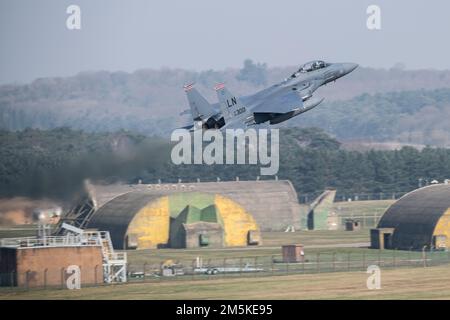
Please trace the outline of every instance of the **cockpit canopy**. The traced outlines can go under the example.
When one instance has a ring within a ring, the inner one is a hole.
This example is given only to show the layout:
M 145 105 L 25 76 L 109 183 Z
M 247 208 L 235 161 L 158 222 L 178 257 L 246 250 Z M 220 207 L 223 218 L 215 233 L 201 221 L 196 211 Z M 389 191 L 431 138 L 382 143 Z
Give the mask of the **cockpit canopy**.
M 299 74 L 304 73 L 311 72 L 319 69 L 324 68 L 330 65 L 330 64 L 325 62 L 321 60 L 315 60 L 317 61 L 313 61 L 306 63 L 299 68 L 299 70 L 292 75 L 291 78 L 295 78 L 299 76 Z

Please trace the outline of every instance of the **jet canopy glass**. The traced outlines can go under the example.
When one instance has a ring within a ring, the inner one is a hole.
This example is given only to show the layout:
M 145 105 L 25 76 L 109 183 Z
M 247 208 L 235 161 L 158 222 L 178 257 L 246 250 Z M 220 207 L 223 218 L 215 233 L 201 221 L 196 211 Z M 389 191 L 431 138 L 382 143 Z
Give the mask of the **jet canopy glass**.
M 296 77 L 300 75 L 298 74 L 310 72 L 323 68 L 327 67 L 329 64 L 325 62 L 320 60 L 316 60 L 316 61 L 309 62 L 301 66 L 298 71 L 294 73 L 291 77 L 292 78 L 296 78 Z

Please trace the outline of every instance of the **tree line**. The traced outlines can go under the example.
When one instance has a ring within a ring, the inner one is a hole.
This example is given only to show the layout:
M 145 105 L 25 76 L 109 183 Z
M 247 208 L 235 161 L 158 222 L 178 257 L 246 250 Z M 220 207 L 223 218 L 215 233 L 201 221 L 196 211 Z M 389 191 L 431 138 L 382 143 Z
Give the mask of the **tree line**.
M 238 177 L 242 180 L 255 180 L 261 171 L 259 165 L 173 165 L 170 160 L 171 143 L 163 138 L 154 136 L 146 136 L 125 131 L 110 133 L 92 133 L 62 128 L 50 130 L 28 129 L 16 132 L 0 131 L 0 197 L 27 196 L 36 198 L 45 197 L 63 199 L 68 199 L 82 190 L 84 179 L 106 182 L 147 183 L 168 182 L 175 183 L 179 181 L 192 182 L 198 179 L 202 181 L 233 180 Z M 450 177 L 450 149 L 425 147 L 421 150 L 410 147 L 389 151 L 350 151 L 343 149 L 338 141 L 317 128 L 287 128 L 280 131 L 280 167 L 278 179 L 290 179 L 299 194 L 320 192 L 327 188 L 336 188 L 340 194 L 353 193 L 403 192 L 417 188 L 419 181 L 443 180 Z M 261 176 L 260 179 L 271 179 L 275 178 Z

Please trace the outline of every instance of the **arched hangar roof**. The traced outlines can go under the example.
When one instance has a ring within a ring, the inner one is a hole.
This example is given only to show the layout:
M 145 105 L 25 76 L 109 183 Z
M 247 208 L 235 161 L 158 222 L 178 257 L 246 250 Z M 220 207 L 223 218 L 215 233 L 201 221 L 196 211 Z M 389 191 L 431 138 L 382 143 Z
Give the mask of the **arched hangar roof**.
M 107 202 L 97 210 L 88 223 L 87 228 L 94 228 L 100 230 L 106 230 L 110 231 L 111 239 L 115 248 L 120 248 L 123 246 L 124 236 L 126 233 L 130 223 L 138 212 L 149 203 L 156 199 L 161 197 L 161 195 L 155 194 L 151 194 L 141 191 L 135 191 L 120 195 Z
M 450 184 L 439 184 L 424 187 L 413 191 L 405 195 L 392 205 L 388 209 L 382 217 L 377 228 L 394 228 L 392 243 L 393 248 L 417 248 L 430 245 L 432 241 L 434 231 L 438 222 L 450 206 Z
M 102 185 L 98 184 L 88 184 L 87 189 L 89 197 L 92 201 L 96 211 L 101 211 L 111 201 L 130 192 L 143 193 L 157 197 L 174 194 L 198 192 L 202 193 L 219 194 L 229 198 L 238 203 L 248 210 L 256 219 L 262 230 L 274 230 L 278 231 L 285 230 L 287 226 L 292 225 L 296 228 L 300 228 L 300 222 L 301 208 L 298 202 L 297 193 L 289 180 L 261 180 L 259 181 L 231 181 L 209 182 L 180 183 L 168 184 L 137 184 L 133 185 L 123 184 Z
M 95 212 L 86 227 L 109 231 L 114 247 L 118 249 L 127 248 L 131 237 L 132 241 L 137 241 L 136 248 L 155 248 L 161 245 L 165 246 L 169 244 L 172 223 L 170 218 L 176 218 L 188 209 L 196 207 L 195 211 L 203 215 L 195 217 L 196 212 L 191 212 L 193 216 L 179 223 L 190 223 L 200 221 L 218 222 L 223 226 L 225 233 L 225 245 L 230 246 L 246 246 L 248 230 L 257 231 L 259 228 L 251 214 L 237 203 L 229 198 L 216 194 L 194 192 L 167 194 L 160 194 L 141 191 L 132 191 L 118 196 L 107 202 Z

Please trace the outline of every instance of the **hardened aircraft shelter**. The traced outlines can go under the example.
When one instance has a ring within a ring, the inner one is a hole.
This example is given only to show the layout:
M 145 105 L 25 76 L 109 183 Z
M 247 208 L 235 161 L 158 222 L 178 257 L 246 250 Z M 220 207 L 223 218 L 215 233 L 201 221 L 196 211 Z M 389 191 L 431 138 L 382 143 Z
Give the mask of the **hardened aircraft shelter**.
M 371 230 L 371 238 L 372 248 L 400 249 L 405 250 L 415 250 L 446 249 L 450 248 L 450 184 L 438 184 L 428 186 L 412 191 L 401 198 L 391 206 L 390 206 L 381 219 L 377 228 Z
M 296 191 L 288 180 L 273 180 L 271 181 L 229 181 L 165 184 L 139 184 L 131 185 L 125 184 L 101 185 L 87 184 L 85 196 L 61 219 L 61 223 L 65 222 L 84 229 L 106 230 L 110 232 L 114 247 L 118 249 L 173 248 L 218 247 L 257 245 L 262 243 L 260 231 L 283 231 L 288 227 L 301 228 L 301 211 Z

